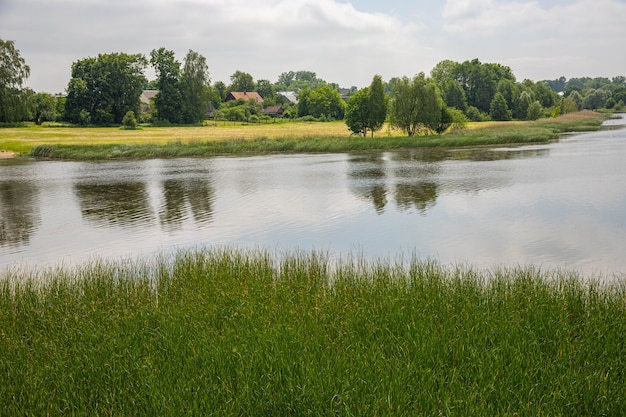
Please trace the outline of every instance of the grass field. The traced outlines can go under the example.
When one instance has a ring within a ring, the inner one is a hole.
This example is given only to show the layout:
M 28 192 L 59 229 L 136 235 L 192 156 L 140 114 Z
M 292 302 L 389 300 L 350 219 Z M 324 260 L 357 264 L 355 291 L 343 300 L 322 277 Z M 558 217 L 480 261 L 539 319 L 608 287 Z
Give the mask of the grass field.
M 0 129 L 0 151 L 9 151 L 22 155 L 62 159 L 103 159 L 202 156 L 229 154 L 259 154 L 277 152 L 339 152 L 440 146 L 445 147 L 535 143 L 553 140 L 562 132 L 596 130 L 607 116 L 591 112 L 580 112 L 553 119 L 546 119 L 534 122 L 504 122 L 470 123 L 466 129 L 441 135 L 406 137 L 399 131 L 385 127 L 372 138 L 351 135 L 344 122 L 282 122 L 266 124 L 237 124 L 220 122 L 203 126 L 175 127 L 144 127 L 139 130 L 125 130 L 118 128 L 93 128 L 37 126 Z
M 82 266 L 47 270 L 12 270 L 0 276 L 0 415 L 49 416 L 78 415 L 101 416 L 411 416 L 617 416 L 626 409 L 626 284 L 586 282 L 577 274 L 528 268 L 482 271 L 414 259 L 399 262 L 346 259 L 336 264 L 322 253 L 282 253 L 216 249 L 179 253 L 173 260 L 95 261 Z

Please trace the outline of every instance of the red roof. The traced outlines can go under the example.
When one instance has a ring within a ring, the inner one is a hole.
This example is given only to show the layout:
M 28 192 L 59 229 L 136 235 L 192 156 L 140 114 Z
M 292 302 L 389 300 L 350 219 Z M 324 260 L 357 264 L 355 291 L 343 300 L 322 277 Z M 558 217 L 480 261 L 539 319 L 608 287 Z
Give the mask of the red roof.
M 249 100 L 254 99 L 258 103 L 263 103 L 264 101 L 262 97 L 256 92 L 232 92 L 226 97 L 225 101 L 236 100 L 240 99 Z

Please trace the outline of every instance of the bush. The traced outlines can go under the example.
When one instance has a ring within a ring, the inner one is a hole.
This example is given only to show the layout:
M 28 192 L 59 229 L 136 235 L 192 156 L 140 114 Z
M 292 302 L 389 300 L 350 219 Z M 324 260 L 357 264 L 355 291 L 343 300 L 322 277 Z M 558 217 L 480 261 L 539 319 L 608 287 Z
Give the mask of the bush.
M 122 120 L 122 122 L 124 129 L 133 130 L 137 128 L 137 120 L 135 116 L 135 113 L 131 110 L 129 110 L 125 115 Z
M 477 107 L 471 106 L 469 107 L 468 107 L 465 114 L 466 114 L 470 121 L 474 122 L 478 122 L 485 121 L 485 117 L 480 111 Z

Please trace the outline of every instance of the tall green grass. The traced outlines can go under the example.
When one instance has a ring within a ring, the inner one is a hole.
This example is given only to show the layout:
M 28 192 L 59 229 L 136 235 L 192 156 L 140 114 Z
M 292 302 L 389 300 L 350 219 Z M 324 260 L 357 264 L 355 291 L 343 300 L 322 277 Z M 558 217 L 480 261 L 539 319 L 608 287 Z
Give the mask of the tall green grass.
M 388 150 L 430 147 L 453 147 L 518 144 L 544 143 L 558 138 L 559 134 L 564 132 L 597 130 L 608 116 L 590 112 L 582 112 L 577 114 L 563 116 L 559 118 L 532 122 L 515 122 L 463 130 L 442 135 L 432 135 L 411 137 L 403 136 L 387 136 L 383 134 L 373 137 L 354 136 L 350 137 L 317 136 L 308 136 L 299 138 L 289 137 L 267 137 L 252 139 L 232 139 L 183 142 L 173 142 L 165 144 L 121 144 L 117 143 L 101 144 L 60 144 L 35 146 L 30 152 L 30 156 L 41 158 L 86 160 L 163 158 L 226 155 L 268 154 L 275 153 L 325 153 L 379 150 Z
M 95 261 L 79 267 L 42 270 L 15 269 L 5 272 L 0 280 L 0 415 L 233 416 L 387 416 L 620 415 L 626 407 L 626 287 L 623 283 L 601 284 L 564 272 L 523 268 L 482 271 L 415 259 L 404 261 L 370 261 L 358 258 L 333 261 L 322 252 L 276 253 L 215 249 L 181 252 L 172 259 L 127 262 Z

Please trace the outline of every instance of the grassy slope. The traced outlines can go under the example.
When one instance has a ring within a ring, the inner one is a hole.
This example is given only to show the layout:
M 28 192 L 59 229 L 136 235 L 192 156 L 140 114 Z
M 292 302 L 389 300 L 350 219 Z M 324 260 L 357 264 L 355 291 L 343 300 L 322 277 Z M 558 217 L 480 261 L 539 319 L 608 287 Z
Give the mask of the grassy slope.
M 42 273 L 17 271 L 0 278 L 0 415 L 174 415 L 259 416 L 384 415 L 457 416 L 618 415 L 626 409 L 626 286 L 619 285 L 582 284 L 579 277 L 560 272 L 546 273 L 531 269 L 503 270 L 486 273 L 415 260 L 403 267 L 382 261 L 345 261 L 335 270 L 323 253 L 273 254 L 215 250 L 180 254 L 174 263 L 92 263 L 73 270 L 59 269 Z
M 191 127 L 148 127 L 134 131 L 121 130 L 117 128 L 52 128 L 46 127 L 0 129 L 0 149 L 38 157 L 66 159 L 103 159 L 201 156 L 231 154 L 258 154 L 278 152 L 342 152 L 364 150 L 383 150 L 422 147 L 446 147 L 545 142 L 556 138 L 561 132 L 597 129 L 606 116 L 590 112 L 581 112 L 535 122 L 515 122 L 470 124 L 469 129 L 440 136 L 424 136 L 409 138 L 396 131 L 385 129 L 372 138 L 364 138 L 351 135 L 343 122 L 319 123 L 279 123 L 263 125 L 226 125 Z

